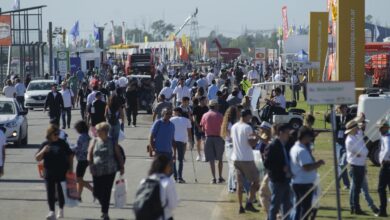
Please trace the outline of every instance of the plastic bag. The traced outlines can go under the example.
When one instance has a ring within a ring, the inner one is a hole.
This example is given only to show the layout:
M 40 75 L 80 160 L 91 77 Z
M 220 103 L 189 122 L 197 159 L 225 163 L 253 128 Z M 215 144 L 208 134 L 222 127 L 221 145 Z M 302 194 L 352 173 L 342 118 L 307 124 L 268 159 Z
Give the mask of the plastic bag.
M 67 195 L 69 198 L 78 200 L 80 198 L 79 193 L 77 189 L 77 178 L 75 173 L 71 172 L 66 174 L 66 185 Z
M 127 182 L 122 176 L 115 182 L 114 197 L 115 202 L 114 204 L 116 208 L 123 208 L 126 204 L 127 200 L 126 195 L 127 197 Z
M 41 179 L 42 177 L 42 180 L 45 176 L 45 170 L 43 162 L 39 162 L 37 165 L 38 169 L 38 172 Z
M 119 131 L 118 142 L 120 142 L 124 141 L 126 137 L 124 132 L 121 130 Z
M 79 200 L 77 199 L 73 199 L 68 196 L 67 189 L 67 185 L 66 181 L 62 181 L 64 182 L 61 182 L 61 186 L 63 193 L 65 202 L 65 206 L 72 208 L 73 207 L 77 207 L 79 204 Z

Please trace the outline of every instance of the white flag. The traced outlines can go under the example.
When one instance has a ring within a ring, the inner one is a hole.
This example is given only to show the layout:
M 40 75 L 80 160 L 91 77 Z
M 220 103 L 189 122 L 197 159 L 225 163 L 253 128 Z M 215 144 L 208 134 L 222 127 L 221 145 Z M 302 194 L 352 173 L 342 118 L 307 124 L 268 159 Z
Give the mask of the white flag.
M 375 27 L 375 39 L 377 42 L 380 36 L 380 32 L 377 25 Z
M 114 46 L 116 42 L 115 41 L 115 33 L 114 22 L 115 21 L 111 20 L 111 42 Z
M 20 0 L 15 0 L 13 6 L 13 10 L 19 10 L 20 8 Z

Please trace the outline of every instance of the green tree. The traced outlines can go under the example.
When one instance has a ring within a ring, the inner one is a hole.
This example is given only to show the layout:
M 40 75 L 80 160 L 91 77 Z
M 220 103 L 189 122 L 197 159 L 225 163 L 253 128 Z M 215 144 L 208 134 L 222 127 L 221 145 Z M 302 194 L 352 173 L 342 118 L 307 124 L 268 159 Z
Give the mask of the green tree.
M 157 40 L 161 40 L 166 39 L 169 35 L 169 34 L 173 32 L 175 28 L 173 24 L 167 24 L 162 20 L 158 20 L 154 22 L 153 22 L 150 27 L 152 30 L 153 37 Z

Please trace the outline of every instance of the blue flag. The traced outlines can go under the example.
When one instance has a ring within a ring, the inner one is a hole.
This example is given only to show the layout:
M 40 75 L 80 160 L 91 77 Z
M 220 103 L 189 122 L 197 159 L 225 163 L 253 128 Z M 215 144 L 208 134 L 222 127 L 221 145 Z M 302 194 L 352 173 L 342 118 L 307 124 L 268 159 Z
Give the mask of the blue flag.
M 98 41 L 100 39 L 99 28 L 95 25 L 97 24 L 94 24 L 93 31 L 94 40 Z
M 79 21 L 76 21 L 76 22 L 71 29 L 69 33 L 72 37 L 74 42 L 75 39 L 76 41 L 76 39 L 79 35 Z

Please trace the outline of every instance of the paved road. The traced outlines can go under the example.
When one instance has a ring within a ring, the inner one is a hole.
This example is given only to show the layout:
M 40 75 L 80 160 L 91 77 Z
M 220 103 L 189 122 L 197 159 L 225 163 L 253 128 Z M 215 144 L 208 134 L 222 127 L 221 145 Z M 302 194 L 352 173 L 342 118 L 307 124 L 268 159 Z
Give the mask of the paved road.
M 43 181 L 38 177 L 37 167 L 34 156 L 40 143 L 44 140 L 45 131 L 48 124 L 48 117 L 38 110 L 36 111 L 30 111 L 28 115 L 29 125 L 29 145 L 24 147 L 15 147 L 11 145 L 7 149 L 7 157 L 6 161 L 5 174 L 0 181 L 0 219 L 18 220 L 21 219 L 44 219 L 48 211 L 46 200 L 46 194 Z M 194 179 L 190 151 L 187 151 L 186 160 L 184 167 L 184 174 L 187 184 L 177 185 L 178 193 L 181 201 L 179 207 L 175 212 L 175 219 L 219 219 L 218 214 L 221 211 L 218 205 L 220 203 L 230 202 L 224 199 L 225 185 L 210 185 L 210 173 L 208 164 L 200 162 L 195 162 L 199 183 L 194 183 Z M 134 219 L 132 208 L 132 204 L 136 188 L 141 180 L 145 176 L 150 165 L 151 159 L 147 157 L 146 146 L 151 120 L 150 116 L 141 114 L 139 117 L 139 127 L 135 128 L 125 128 L 126 138 L 123 144 L 127 159 L 125 169 L 125 176 L 128 181 L 128 205 L 123 209 L 110 208 L 110 217 L 113 219 Z M 65 219 L 99 219 L 100 215 L 100 210 L 99 205 L 92 202 L 92 197 L 90 192 L 84 190 L 83 197 L 83 201 L 78 208 L 65 208 Z M 65 130 L 69 135 L 71 143 L 75 143 L 76 133 L 70 129 Z M 79 111 L 72 111 L 73 117 L 73 122 L 79 119 Z M 87 174 L 86 179 L 91 181 L 91 176 Z M 226 163 L 224 174 L 226 178 Z

